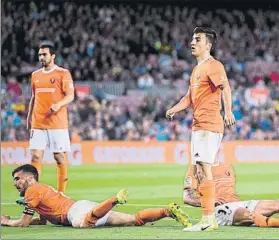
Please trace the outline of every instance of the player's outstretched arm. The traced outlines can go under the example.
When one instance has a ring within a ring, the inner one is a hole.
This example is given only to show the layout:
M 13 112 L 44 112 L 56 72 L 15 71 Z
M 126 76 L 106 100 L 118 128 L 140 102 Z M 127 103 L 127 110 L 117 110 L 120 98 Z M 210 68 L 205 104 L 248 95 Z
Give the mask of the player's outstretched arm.
M 19 227 L 28 227 L 30 225 L 33 215 L 23 214 L 20 219 L 12 220 L 11 221 L 10 216 L 6 215 L 1 215 L 1 226 Z
M 188 108 L 191 104 L 190 89 L 189 89 L 186 95 L 174 106 L 166 112 L 166 118 L 170 121 L 172 120 L 175 114 L 179 112 Z
M 34 94 L 32 92 L 32 97 L 31 97 L 28 110 L 27 119 L 27 130 L 30 130 L 31 128 L 31 118 L 33 110 L 35 97 L 34 98 Z
M 225 121 L 225 125 L 228 126 L 228 127 L 233 125 L 234 123 L 235 125 L 235 118 L 232 112 L 232 101 L 231 90 L 230 86 L 228 82 L 225 82 L 223 85 L 223 89 L 222 93 L 224 104 L 225 115 L 224 119 Z
M 201 207 L 201 204 L 200 199 L 195 190 L 190 188 L 186 188 L 185 190 L 184 188 L 183 199 L 184 204 L 186 204 L 196 207 Z

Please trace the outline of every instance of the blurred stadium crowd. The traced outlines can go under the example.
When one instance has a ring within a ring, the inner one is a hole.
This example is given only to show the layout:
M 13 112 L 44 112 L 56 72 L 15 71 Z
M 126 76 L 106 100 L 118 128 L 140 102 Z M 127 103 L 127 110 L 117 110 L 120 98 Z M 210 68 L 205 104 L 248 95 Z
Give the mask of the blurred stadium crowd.
M 220 34 L 219 40 L 214 56 L 224 63 L 233 92 L 233 110 L 238 124 L 225 131 L 225 140 L 249 139 L 262 140 L 279 139 L 279 16 L 277 10 L 236 10 L 216 9 L 204 11 L 184 6 L 168 5 L 155 6 L 146 4 L 120 5 L 79 4 L 71 2 L 60 3 L 34 2 L 17 4 L 7 1 L 2 4 L 2 44 L 1 79 L 1 133 L 2 141 L 28 140 L 29 136 L 25 122 L 30 96 L 23 93 L 22 86 L 28 83 L 29 73 L 39 67 L 37 59 L 37 48 L 41 40 L 50 38 L 57 46 L 56 61 L 58 65 L 69 68 L 75 81 L 91 81 L 109 84 L 113 82 L 125 83 L 125 89 L 152 90 L 155 86 L 173 90 L 171 94 L 152 95 L 139 98 L 131 95 L 107 99 L 105 94 L 78 98 L 69 106 L 69 118 L 72 141 L 113 139 L 120 140 L 190 140 L 191 110 L 178 115 L 172 123 L 165 120 L 165 111 L 182 97 L 188 86 L 192 68 L 196 64 L 189 50 L 193 29 L 197 26 L 210 26 Z

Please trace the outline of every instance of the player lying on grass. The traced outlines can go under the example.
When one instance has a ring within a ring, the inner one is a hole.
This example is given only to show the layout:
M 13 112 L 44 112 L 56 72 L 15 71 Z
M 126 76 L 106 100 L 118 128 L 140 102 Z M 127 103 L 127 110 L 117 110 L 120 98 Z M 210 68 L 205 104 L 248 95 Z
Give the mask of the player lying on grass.
M 213 167 L 213 178 L 215 182 L 216 188 L 215 211 L 215 216 L 218 224 L 225 226 L 237 225 L 248 226 L 255 224 L 260 227 L 279 227 L 279 219 L 270 218 L 273 214 L 279 213 L 279 200 L 260 200 L 240 201 L 240 197 L 236 194 L 235 183 L 235 173 L 231 164 L 225 163 L 221 163 L 218 165 Z M 199 188 L 199 180 L 203 178 L 203 173 L 195 170 L 193 166 L 190 165 L 184 182 L 184 192 L 183 197 L 184 203 L 194 206 L 199 207 L 201 206 Z
M 140 211 L 135 214 L 130 214 L 112 211 L 110 210 L 117 204 L 123 204 L 127 201 L 128 191 L 123 189 L 116 195 L 99 204 L 87 200 L 75 201 L 47 185 L 38 183 L 38 172 L 36 168 L 30 164 L 26 164 L 15 169 L 12 173 L 14 180 L 14 185 L 20 193 L 20 196 L 24 197 L 21 204 L 26 205 L 23 214 L 20 219 L 15 220 L 11 220 L 9 216 L 1 216 L 1 225 L 5 226 L 20 227 L 27 227 L 30 225 L 43 225 L 47 224 L 47 221 L 57 225 L 71 226 L 77 228 L 82 228 L 102 226 L 140 226 L 150 222 L 154 222 L 167 217 L 174 218 L 185 226 L 191 226 L 189 219 L 187 214 L 181 210 L 179 206 L 174 203 L 169 204 L 168 208 L 148 209 Z M 39 218 L 31 220 L 35 212 L 35 211 L 41 216 Z

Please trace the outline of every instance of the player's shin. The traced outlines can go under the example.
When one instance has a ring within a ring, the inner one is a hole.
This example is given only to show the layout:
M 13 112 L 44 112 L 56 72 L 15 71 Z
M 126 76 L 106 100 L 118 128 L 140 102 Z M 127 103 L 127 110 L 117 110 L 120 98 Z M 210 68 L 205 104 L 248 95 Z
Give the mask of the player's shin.
M 158 209 L 148 209 L 140 211 L 136 214 L 136 226 L 140 226 L 145 224 L 149 222 L 154 222 L 166 217 L 171 217 L 171 215 L 168 209 L 166 208 L 162 208 Z
M 31 165 L 35 167 L 37 169 L 39 177 L 41 174 L 41 165 L 40 161 L 34 161 L 32 158 L 31 163 Z
M 65 153 L 57 153 L 59 154 L 54 154 L 54 157 L 57 163 L 57 189 L 60 193 L 61 192 L 65 193 L 68 179 L 68 172 L 67 167 L 68 169 L 67 162 L 67 154 Z
M 202 208 L 203 218 L 214 218 L 215 200 L 215 184 L 213 180 L 205 180 L 200 186 L 199 191 L 201 195 L 200 198 Z

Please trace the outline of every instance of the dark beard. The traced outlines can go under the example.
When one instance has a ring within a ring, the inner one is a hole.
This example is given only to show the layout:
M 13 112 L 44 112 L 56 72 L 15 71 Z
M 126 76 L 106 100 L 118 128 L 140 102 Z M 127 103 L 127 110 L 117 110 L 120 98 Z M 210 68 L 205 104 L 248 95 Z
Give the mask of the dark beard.
M 45 63 L 41 62 L 42 67 L 48 67 L 50 63 L 50 61 L 48 62 L 43 62 Z
M 27 190 L 23 189 L 25 190 L 20 191 L 20 197 L 24 197 L 25 195 L 25 191 Z
M 26 181 L 23 186 L 23 190 L 21 191 L 20 192 L 20 196 L 23 197 L 25 196 L 25 192 L 28 187 L 28 182 Z

